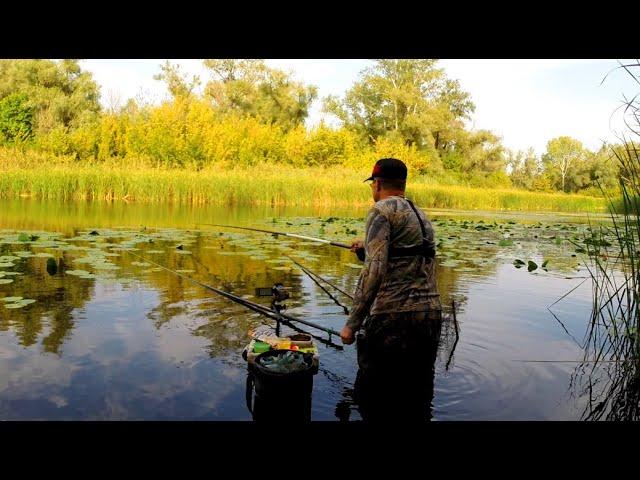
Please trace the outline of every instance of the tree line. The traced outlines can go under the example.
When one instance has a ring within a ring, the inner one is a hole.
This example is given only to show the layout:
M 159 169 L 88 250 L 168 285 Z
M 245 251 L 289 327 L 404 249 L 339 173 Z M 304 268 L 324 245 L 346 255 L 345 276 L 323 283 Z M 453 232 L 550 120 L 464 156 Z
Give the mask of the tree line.
M 503 146 L 500 138 L 489 130 L 472 130 L 465 125 L 476 109 L 471 97 L 431 59 L 379 60 L 362 72 L 343 97 L 331 96 L 319 100 L 317 88 L 294 80 L 290 73 L 267 66 L 263 60 L 207 59 L 203 61 L 209 78 L 187 77 L 176 64 L 166 61 L 154 78 L 166 84 L 170 97 L 157 106 L 139 98 L 106 109 L 100 106 L 100 89 L 90 73 L 82 70 L 77 60 L 0 60 L 0 145 L 39 150 L 81 162 L 102 162 L 134 158 L 159 167 L 205 168 L 211 166 L 224 168 L 245 167 L 264 162 L 290 164 L 298 167 L 339 165 L 361 169 L 368 168 L 375 158 L 392 155 L 404 159 L 413 171 L 442 182 L 491 187 L 515 187 L 531 190 L 598 194 L 601 187 L 608 191 L 617 188 L 620 173 L 611 155 L 616 146 L 606 145 L 593 153 L 575 139 L 562 135 L 549 141 L 545 153 L 538 157 L 533 150 L 513 152 Z M 337 120 L 337 128 L 321 123 L 313 128 L 304 126 L 312 103 L 321 100 L 323 111 Z

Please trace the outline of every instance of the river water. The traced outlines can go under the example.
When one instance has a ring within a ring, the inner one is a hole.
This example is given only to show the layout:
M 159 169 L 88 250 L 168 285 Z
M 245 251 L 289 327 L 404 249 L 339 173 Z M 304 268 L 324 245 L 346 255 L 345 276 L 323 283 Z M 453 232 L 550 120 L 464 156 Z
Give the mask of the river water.
M 274 322 L 161 268 L 165 266 L 210 285 L 268 306 L 269 298 L 255 297 L 255 289 L 281 282 L 291 293 L 286 312 L 339 331 L 345 322 L 344 311 L 289 259 L 294 259 L 348 292 L 354 291 L 361 265 L 349 250 L 265 234 L 206 226 L 202 223 L 234 224 L 318 236 L 345 242 L 363 236 L 365 209 L 346 211 L 293 208 L 250 208 L 159 206 L 119 203 L 59 203 L 21 199 L 0 201 L 0 419 L 91 420 L 99 419 L 252 420 L 246 400 L 247 368 L 241 355 L 251 329 Z M 572 420 L 581 418 L 586 405 L 584 396 L 572 386 L 591 309 L 591 280 L 573 244 L 587 228 L 583 217 L 442 211 L 430 211 L 438 242 L 438 286 L 448 315 L 452 298 L 457 303 L 458 342 L 451 316 L 447 315 L 435 368 L 432 410 L 433 420 Z M 355 346 L 340 350 L 320 343 L 320 370 L 314 377 L 311 407 L 311 420 L 358 420 L 362 417 L 352 395 L 357 368 Z M 349 307 L 349 300 L 334 291 L 337 298 Z M 326 339 L 326 333 L 308 330 Z

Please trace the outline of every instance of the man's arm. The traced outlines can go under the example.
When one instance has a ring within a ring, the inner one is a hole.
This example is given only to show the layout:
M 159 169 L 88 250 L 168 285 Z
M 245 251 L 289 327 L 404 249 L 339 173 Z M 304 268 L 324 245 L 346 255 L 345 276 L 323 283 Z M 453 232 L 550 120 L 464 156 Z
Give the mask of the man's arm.
M 367 315 L 380 287 L 387 268 L 390 233 L 390 225 L 388 219 L 375 208 L 369 216 L 366 240 L 366 260 L 357 285 L 350 316 L 346 325 L 354 331 L 358 330 Z

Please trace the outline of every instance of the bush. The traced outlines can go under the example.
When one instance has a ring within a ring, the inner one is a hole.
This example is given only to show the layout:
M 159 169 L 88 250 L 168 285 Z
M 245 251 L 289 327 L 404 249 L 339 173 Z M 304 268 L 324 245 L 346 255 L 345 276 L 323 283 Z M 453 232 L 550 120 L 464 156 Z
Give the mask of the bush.
M 7 144 L 22 143 L 30 139 L 33 135 L 33 108 L 29 105 L 27 95 L 16 93 L 8 96 L 0 100 L 0 142 Z

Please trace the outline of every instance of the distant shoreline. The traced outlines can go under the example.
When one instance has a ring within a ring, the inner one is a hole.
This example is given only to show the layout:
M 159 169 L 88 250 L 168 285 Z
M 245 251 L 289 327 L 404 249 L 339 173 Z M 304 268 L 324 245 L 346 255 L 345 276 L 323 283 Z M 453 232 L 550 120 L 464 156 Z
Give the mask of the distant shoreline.
M 0 168 L 0 198 L 28 197 L 52 200 L 90 200 L 136 202 L 157 204 L 268 205 L 342 207 L 371 205 L 370 191 L 363 183 L 363 173 L 340 167 L 323 168 L 319 167 L 300 168 L 266 165 L 248 168 L 224 170 L 208 169 L 197 171 L 182 169 L 156 169 L 148 167 L 138 167 L 72 164 L 35 165 L 28 168 Z M 575 194 L 534 192 L 516 189 L 478 188 L 459 185 L 439 185 L 430 178 L 418 176 L 408 182 L 407 195 L 418 203 L 421 208 L 429 210 L 435 209 L 485 211 L 607 214 L 606 199 Z

